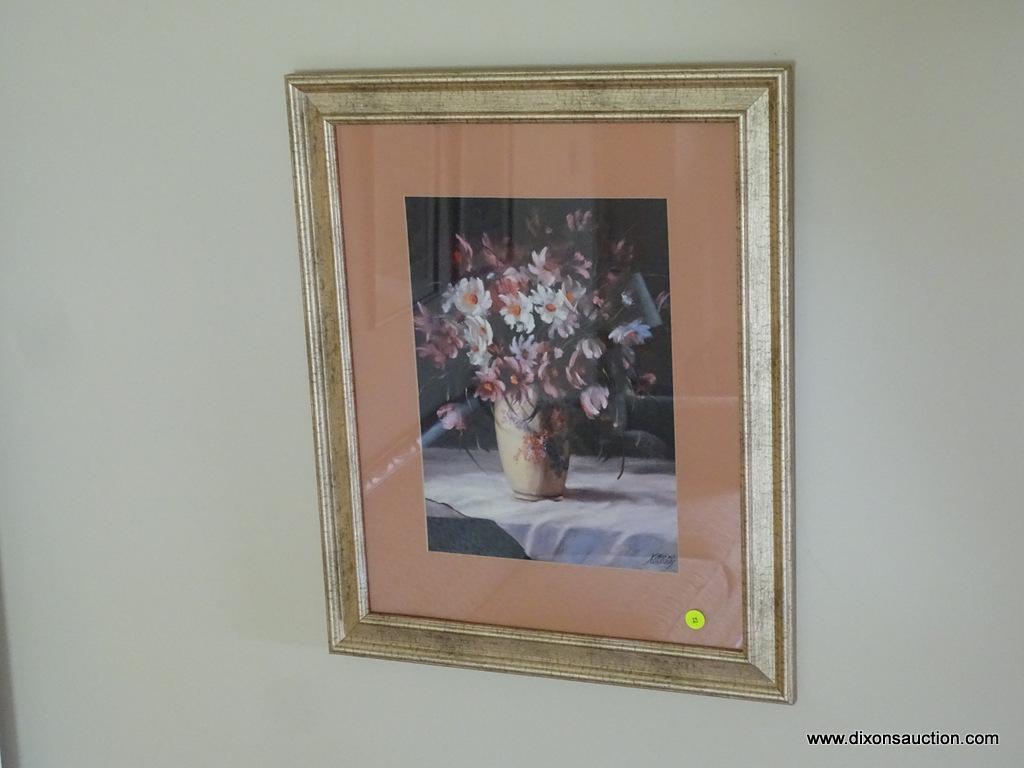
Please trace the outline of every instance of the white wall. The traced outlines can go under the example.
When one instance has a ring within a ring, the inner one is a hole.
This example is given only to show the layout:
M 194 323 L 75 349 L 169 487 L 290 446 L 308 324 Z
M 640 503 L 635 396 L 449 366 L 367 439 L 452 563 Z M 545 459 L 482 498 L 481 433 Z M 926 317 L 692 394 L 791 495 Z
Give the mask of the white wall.
M 7 654 L 0 645 L 0 719 L 6 768 L 209 766 L 963 765 L 1017 765 L 1024 761 L 1021 577 L 1024 398 L 1021 218 L 1024 4 L 1017 2 L 482 2 L 53 2 L 6 0 L 0 15 L 0 559 Z M 327 655 L 301 304 L 282 74 L 308 68 L 767 60 L 796 61 L 796 249 L 798 704 L 785 707 Z M 806 730 L 1000 732 L 999 748 L 811 748 Z

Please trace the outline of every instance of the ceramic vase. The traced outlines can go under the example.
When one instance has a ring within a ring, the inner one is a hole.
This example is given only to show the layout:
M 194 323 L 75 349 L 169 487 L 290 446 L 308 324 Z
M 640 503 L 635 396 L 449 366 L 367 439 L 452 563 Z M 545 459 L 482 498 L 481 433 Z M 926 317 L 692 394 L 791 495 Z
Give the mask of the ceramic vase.
M 505 478 L 514 496 L 523 501 L 558 500 L 564 495 L 570 459 L 570 446 L 566 412 L 558 406 L 537 406 L 530 397 L 522 397 L 518 401 L 504 398 L 498 400 L 493 407 L 498 451 Z

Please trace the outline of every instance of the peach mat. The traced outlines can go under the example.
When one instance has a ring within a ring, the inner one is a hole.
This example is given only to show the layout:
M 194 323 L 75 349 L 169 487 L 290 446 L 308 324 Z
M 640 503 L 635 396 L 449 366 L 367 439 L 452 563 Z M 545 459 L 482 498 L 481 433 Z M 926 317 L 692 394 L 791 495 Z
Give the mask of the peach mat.
M 730 123 L 658 123 L 344 125 L 336 133 L 350 317 L 370 607 L 373 611 L 610 636 L 732 648 L 743 646 L 739 275 L 738 270 L 737 133 Z M 662 198 L 667 200 L 671 281 L 680 560 L 678 573 L 661 573 L 429 552 L 427 545 L 404 197 L 409 196 L 619 198 Z M 699 633 L 682 626 L 682 614 L 694 607 L 708 616 Z

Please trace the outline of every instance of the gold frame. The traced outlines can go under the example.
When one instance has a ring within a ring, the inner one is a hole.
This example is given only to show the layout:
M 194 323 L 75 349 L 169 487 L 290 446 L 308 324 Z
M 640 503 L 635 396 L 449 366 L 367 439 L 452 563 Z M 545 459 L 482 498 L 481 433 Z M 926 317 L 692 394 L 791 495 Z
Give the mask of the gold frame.
M 303 73 L 286 77 L 303 282 L 326 587 L 329 648 L 333 652 L 772 701 L 794 701 L 794 634 L 791 285 L 792 68 L 787 65 L 741 65 L 710 67 Z M 393 122 L 620 121 L 736 121 L 739 138 L 742 311 L 744 487 L 743 491 L 745 650 L 737 651 L 371 613 L 368 606 L 352 387 L 342 233 L 333 134 L 333 124 Z

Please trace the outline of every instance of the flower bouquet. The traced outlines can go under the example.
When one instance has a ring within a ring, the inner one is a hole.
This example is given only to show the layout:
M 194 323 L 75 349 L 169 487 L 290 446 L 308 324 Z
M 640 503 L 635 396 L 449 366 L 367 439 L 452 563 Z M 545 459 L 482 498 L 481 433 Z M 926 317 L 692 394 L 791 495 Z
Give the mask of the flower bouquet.
M 526 221 L 524 242 L 492 239 L 485 231 L 472 240 L 463 234 L 455 234 L 452 253 L 452 279 L 433 310 L 417 302 L 414 318 L 418 355 L 441 371 L 459 359 L 467 361 L 474 373 L 463 397 L 436 410 L 440 425 L 447 430 L 466 431 L 468 416 L 483 407 L 492 411 L 502 468 L 516 497 L 526 499 L 559 498 L 564 491 L 570 456 L 571 436 L 576 419 L 604 421 L 617 429 L 622 418 L 608 404 L 620 394 L 649 391 L 656 381 L 653 373 L 637 371 L 637 348 L 646 343 L 663 320 L 668 293 L 652 297 L 641 274 L 633 269 L 635 250 L 627 239 L 610 237 L 589 210 L 573 210 L 555 226 L 548 226 L 534 213 Z

